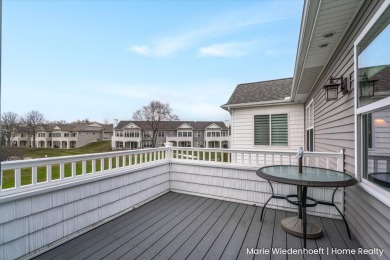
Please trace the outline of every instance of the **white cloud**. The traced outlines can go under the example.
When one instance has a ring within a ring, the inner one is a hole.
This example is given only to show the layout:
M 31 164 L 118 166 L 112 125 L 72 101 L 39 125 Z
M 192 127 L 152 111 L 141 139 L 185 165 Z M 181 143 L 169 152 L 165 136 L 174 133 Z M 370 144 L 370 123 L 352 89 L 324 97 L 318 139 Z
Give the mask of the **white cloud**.
M 200 48 L 197 52 L 202 56 L 206 56 L 225 57 L 229 57 L 242 56 L 248 53 L 252 44 L 253 43 L 244 42 L 240 43 L 234 42 L 232 43 L 214 44 L 209 46 Z
M 150 51 L 149 47 L 145 46 L 139 46 L 135 45 L 135 46 L 130 47 L 126 50 L 130 51 L 140 54 L 140 55 L 149 56 L 151 55 L 151 51 Z
M 130 46 L 127 50 L 144 56 L 155 57 L 163 57 L 171 55 L 177 51 L 186 49 L 202 43 L 208 40 L 216 38 L 236 32 L 251 26 L 274 22 L 291 18 L 300 14 L 292 13 L 297 8 L 289 8 L 288 5 L 296 5 L 295 1 L 277 2 L 264 2 L 258 6 L 243 10 L 236 11 L 219 16 L 207 21 L 202 25 L 196 28 L 188 28 L 186 32 L 161 38 L 157 38 L 154 42 L 147 44 Z M 214 46 L 214 49 L 204 50 L 204 52 L 217 53 L 216 47 L 220 48 L 224 46 Z

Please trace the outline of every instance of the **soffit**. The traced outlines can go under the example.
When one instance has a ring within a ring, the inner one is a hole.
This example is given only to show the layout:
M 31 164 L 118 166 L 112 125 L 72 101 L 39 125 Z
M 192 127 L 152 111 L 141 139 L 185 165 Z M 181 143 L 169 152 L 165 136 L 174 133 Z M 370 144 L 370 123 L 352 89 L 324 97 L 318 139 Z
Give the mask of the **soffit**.
M 316 82 L 322 71 L 332 56 L 349 27 L 364 0 L 323 0 L 318 3 L 317 1 L 309 1 L 305 4 L 304 17 L 302 23 L 300 37 L 300 45 L 298 50 L 296 66 L 294 75 L 293 94 L 293 98 L 295 102 L 304 102 Z M 334 33 L 334 36 L 327 38 L 323 36 L 328 33 Z M 319 47 L 323 44 L 327 44 L 327 47 Z

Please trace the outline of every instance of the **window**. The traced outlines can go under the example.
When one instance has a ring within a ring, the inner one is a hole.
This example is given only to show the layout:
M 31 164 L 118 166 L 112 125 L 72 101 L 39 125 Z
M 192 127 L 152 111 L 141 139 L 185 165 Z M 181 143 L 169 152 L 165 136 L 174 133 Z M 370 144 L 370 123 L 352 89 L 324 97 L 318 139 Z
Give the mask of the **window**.
M 71 137 L 77 137 L 77 133 L 71 133 Z
M 123 137 L 123 131 L 115 131 L 116 136 L 119 137 Z
M 61 133 L 53 133 L 53 137 L 61 137 Z
M 194 137 L 201 137 L 201 131 L 194 131 Z
M 358 126 L 358 137 L 355 141 L 356 153 L 356 175 L 362 177 L 363 186 L 376 191 L 374 195 L 388 202 L 390 198 L 390 85 L 388 79 L 390 75 L 390 46 L 388 43 L 390 36 L 390 8 L 384 4 L 379 10 L 362 34 L 355 43 L 355 54 L 357 58 L 355 81 L 357 86 L 355 89 L 355 96 L 358 107 L 356 110 Z
M 152 131 L 144 131 L 143 133 L 143 137 L 151 137 L 152 135 Z
M 64 133 L 64 137 L 69 137 L 69 133 Z
M 183 136 L 182 132 L 178 132 L 178 137 L 182 137 Z
M 221 134 L 221 136 L 225 137 L 228 136 L 227 131 L 222 131 Z
M 201 147 L 202 145 L 202 141 L 195 141 L 194 144 L 195 147 Z
M 144 141 L 144 148 L 147 148 L 152 147 L 152 142 L 150 141 Z
M 277 114 L 273 115 L 258 115 L 254 116 L 254 144 L 257 145 L 286 146 L 288 145 L 288 125 L 287 114 Z
M 52 137 L 52 133 L 49 133 L 49 137 Z
M 314 151 L 314 106 L 313 99 L 306 108 L 306 150 L 312 152 Z
M 45 137 L 45 133 L 38 133 L 38 137 Z
M 188 137 L 192 137 L 192 132 L 188 132 Z
M 158 137 L 164 137 L 165 135 L 163 131 L 158 131 Z
M 124 137 L 139 137 L 139 130 L 124 130 Z
M 211 132 L 207 132 L 207 137 L 211 137 Z
M 187 132 L 183 132 L 183 137 L 187 137 Z

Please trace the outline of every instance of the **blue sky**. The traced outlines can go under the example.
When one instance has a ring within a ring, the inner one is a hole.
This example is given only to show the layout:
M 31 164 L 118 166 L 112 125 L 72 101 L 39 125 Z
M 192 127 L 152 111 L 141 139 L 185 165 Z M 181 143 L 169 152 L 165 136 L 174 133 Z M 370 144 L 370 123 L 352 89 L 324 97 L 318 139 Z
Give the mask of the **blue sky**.
M 133 112 L 154 100 L 168 102 L 181 120 L 229 120 L 231 115 L 219 107 L 227 102 L 237 84 L 288 77 L 293 76 L 303 1 L 224 1 L 220 0 L 208 1 L 107 1 L 90 0 L 80 1 L 23 1 L 3 0 L 2 61 L 1 112 L 12 111 L 22 115 L 31 110 L 38 110 L 49 120 L 64 120 L 71 121 L 85 118 L 98 121 L 115 118 L 121 120 L 131 119 Z

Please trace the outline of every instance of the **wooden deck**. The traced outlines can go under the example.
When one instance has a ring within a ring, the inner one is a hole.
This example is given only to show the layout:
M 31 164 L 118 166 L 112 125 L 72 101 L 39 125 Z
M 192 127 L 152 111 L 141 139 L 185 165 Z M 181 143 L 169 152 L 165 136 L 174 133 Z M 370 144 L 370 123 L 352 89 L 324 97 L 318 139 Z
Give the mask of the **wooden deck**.
M 295 214 L 289 212 L 267 209 L 264 221 L 259 221 L 262 207 L 258 207 L 230 202 L 170 192 L 112 221 L 94 229 L 37 257 L 36 259 L 155 259 L 271 259 L 334 259 L 369 259 L 363 255 L 344 255 L 326 254 L 326 250 L 334 247 L 341 248 L 356 248 L 361 247 L 355 238 L 349 239 L 343 221 L 314 217 L 310 217 L 311 221 L 321 225 L 324 231 L 321 239 L 307 240 L 307 247 L 312 249 L 319 248 L 324 248 L 325 254 L 317 255 L 307 255 L 267 254 L 247 255 L 247 248 L 267 249 L 276 248 L 288 249 L 293 248 L 302 249 L 302 239 L 292 236 L 283 231 L 280 224 L 281 219 Z

